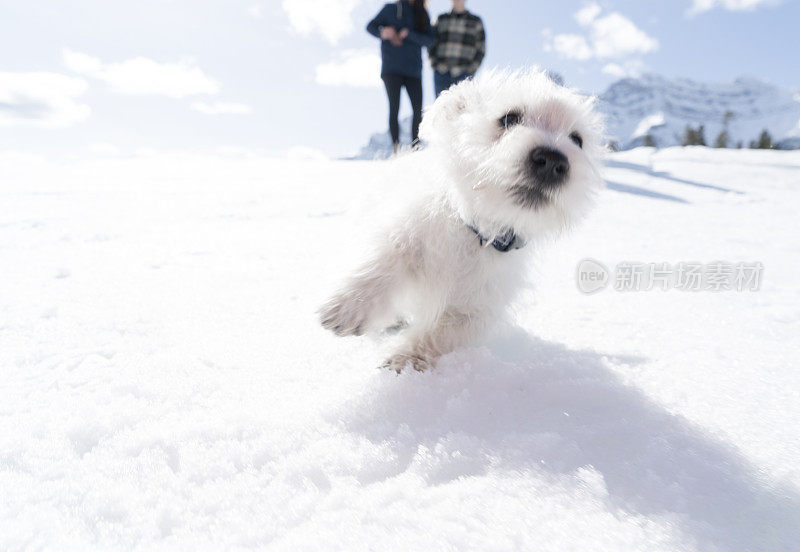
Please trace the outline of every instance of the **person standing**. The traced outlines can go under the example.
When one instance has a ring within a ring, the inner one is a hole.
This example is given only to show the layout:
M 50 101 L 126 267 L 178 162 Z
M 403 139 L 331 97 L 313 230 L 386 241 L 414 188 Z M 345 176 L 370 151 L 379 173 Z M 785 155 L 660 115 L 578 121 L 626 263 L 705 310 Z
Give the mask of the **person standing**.
M 484 26 L 481 18 L 467 11 L 465 7 L 466 0 L 452 0 L 452 12 L 440 14 L 435 25 L 435 44 L 429 51 L 429 56 L 434 73 L 434 85 L 436 97 L 451 86 L 463 80 L 474 76 L 483 61 L 486 51 Z
M 397 2 L 387 3 L 367 26 L 367 32 L 381 39 L 381 48 L 382 62 L 381 77 L 385 86 L 389 104 L 389 126 L 395 152 L 399 150 L 399 124 L 398 120 L 401 89 L 405 87 L 412 106 L 412 145 L 417 145 L 419 128 L 422 117 L 422 47 L 432 47 L 434 39 L 429 16 L 424 4 L 424 0 L 398 0 Z

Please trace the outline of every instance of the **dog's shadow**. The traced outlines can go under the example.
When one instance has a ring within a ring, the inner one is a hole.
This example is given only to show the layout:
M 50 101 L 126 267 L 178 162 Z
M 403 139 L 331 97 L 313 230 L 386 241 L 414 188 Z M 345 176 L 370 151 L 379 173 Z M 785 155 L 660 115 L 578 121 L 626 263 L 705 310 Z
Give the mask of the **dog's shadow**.
M 438 445 L 459 452 L 440 462 L 428 463 L 422 472 L 431 487 L 497 468 L 570 477 L 580 468 L 591 467 L 602 475 L 612 506 L 634 514 L 667 516 L 704 549 L 777 551 L 800 549 L 800 497 L 794 488 L 768 486 L 759 477 L 757 469 L 732 448 L 648 399 L 643 393 L 624 383 L 610 368 L 610 363 L 635 367 L 644 359 L 604 356 L 591 351 L 577 351 L 532 337 L 521 330 L 515 330 L 490 348 L 459 352 L 443 358 L 436 370 L 428 373 L 378 376 L 379 385 L 350 403 L 341 418 L 347 430 L 384 447 L 391 447 L 397 461 L 362 477 L 362 485 L 387 479 L 410 469 L 421 446 L 432 452 Z

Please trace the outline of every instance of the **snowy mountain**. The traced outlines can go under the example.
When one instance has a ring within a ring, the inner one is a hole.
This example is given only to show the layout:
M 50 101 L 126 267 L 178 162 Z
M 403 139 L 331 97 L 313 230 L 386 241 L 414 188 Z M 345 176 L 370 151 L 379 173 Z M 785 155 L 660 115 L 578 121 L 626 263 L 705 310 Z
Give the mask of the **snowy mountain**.
M 620 149 L 625 150 L 644 145 L 648 134 L 658 148 L 680 145 L 686 126 L 704 126 L 706 143 L 712 146 L 718 134 L 723 130 L 726 113 L 730 113 L 728 123 L 729 147 L 736 147 L 738 141 L 745 147 L 766 128 L 780 149 L 800 149 L 800 91 L 783 89 L 753 78 L 740 78 L 729 84 L 708 84 L 680 78 L 673 79 L 651 74 L 636 78 L 622 79 L 613 84 L 599 97 L 602 109 L 608 117 L 608 138 Z M 391 140 L 386 132 L 374 134 L 354 158 L 359 159 L 382 159 L 391 155 Z M 410 117 L 401 123 L 402 141 L 408 144 Z
M 371 135 L 367 144 L 361 148 L 357 154 L 348 159 L 367 160 L 379 160 L 389 158 L 393 152 L 393 146 L 390 134 L 388 130 L 384 132 L 378 132 Z M 410 116 L 400 120 L 400 140 L 401 144 L 410 144 L 411 140 L 411 118 Z
M 735 147 L 740 140 L 746 148 L 751 140 L 757 139 L 762 130 L 767 129 L 775 141 L 787 149 L 800 147 L 800 92 L 783 89 L 752 78 L 741 78 L 729 84 L 707 84 L 685 79 L 670 79 L 656 75 L 646 75 L 639 78 L 627 78 L 614 83 L 600 97 L 602 109 L 608 115 L 608 136 L 623 149 L 644 145 L 647 135 L 660 147 L 680 145 L 686 125 L 694 127 L 704 124 L 706 141 L 710 146 L 724 127 L 724 121 L 728 112 L 729 147 Z

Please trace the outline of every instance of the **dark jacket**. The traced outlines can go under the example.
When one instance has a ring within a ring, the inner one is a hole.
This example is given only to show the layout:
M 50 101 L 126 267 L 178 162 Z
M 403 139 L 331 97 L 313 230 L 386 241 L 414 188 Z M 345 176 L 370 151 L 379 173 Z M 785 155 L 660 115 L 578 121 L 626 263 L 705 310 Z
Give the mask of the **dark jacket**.
M 403 29 L 408 29 L 409 33 L 401 46 L 394 46 L 389 40 L 382 40 L 381 46 L 382 62 L 381 75 L 390 74 L 396 74 L 414 78 L 421 78 L 422 68 L 422 59 L 421 50 L 423 46 L 428 47 L 432 46 L 434 41 L 434 35 L 428 20 L 425 32 L 416 31 L 414 27 L 413 6 L 406 0 L 386 4 L 372 21 L 367 26 L 367 31 L 380 39 L 381 28 L 392 26 L 398 33 Z

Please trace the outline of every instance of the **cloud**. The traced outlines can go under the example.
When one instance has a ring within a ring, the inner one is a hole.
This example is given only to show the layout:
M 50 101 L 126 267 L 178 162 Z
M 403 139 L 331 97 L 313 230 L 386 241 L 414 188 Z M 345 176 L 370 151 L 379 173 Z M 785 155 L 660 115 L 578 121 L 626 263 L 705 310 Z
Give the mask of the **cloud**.
M 252 106 L 240 103 L 224 102 L 208 102 L 198 101 L 191 104 L 191 109 L 202 113 L 211 115 L 230 114 L 249 114 L 253 112 Z
M 178 99 L 193 95 L 210 94 L 218 94 L 221 85 L 215 80 L 208 76 L 190 60 L 183 60 L 176 63 L 160 63 L 144 57 L 137 57 L 116 63 L 104 63 L 97 58 L 82 53 L 64 49 L 62 53 L 65 66 L 76 73 L 103 81 L 120 93 L 132 95 L 160 95 Z
M 255 5 L 250 6 L 247 11 L 248 15 L 254 18 L 259 19 L 263 17 L 263 14 L 261 6 L 257 4 L 253 4 Z
M 693 0 L 692 6 L 689 10 L 689 14 L 692 15 L 708 11 L 719 8 L 730 11 L 751 11 L 769 5 L 775 5 L 781 3 L 781 0 Z
M 103 71 L 103 63 L 98 59 L 83 53 L 72 51 L 68 49 L 62 49 L 62 56 L 64 63 L 68 69 L 80 74 L 95 76 Z
M 289 18 L 291 28 L 302 36 L 308 36 L 314 33 L 319 33 L 332 44 L 336 44 L 342 38 L 354 30 L 353 11 L 364 0 L 283 0 L 282 5 L 284 11 Z
M 622 63 L 609 63 L 602 68 L 603 73 L 620 78 L 631 77 L 639 77 L 647 68 L 645 64 L 640 60 L 634 59 L 632 60 L 628 60 Z
M 553 50 L 564 56 L 581 61 L 585 61 L 594 57 L 594 51 L 589 45 L 588 41 L 582 35 L 568 34 L 560 34 L 552 37 L 551 42 L 545 45 L 545 51 L 549 51 Z
M 601 16 L 602 9 L 597 3 L 591 3 L 575 13 L 574 17 L 580 26 L 586 28 L 586 35 L 571 34 L 545 35 L 545 51 L 554 51 L 567 58 L 585 61 L 593 58 L 604 59 L 623 58 L 627 56 L 645 54 L 658 50 L 659 42 L 640 29 L 628 18 L 616 11 Z
M 593 21 L 594 21 L 603 9 L 596 3 L 592 3 L 587 5 L 576 13 L 574 17 L 580 26 L 588 26 Z
M 337 58 L 321 65 L 316 68 L 316 82 L 321 85 L 330 86 L 375 87 L 381 86 L 380 74 L 381 64 L 380 56 L 372 49 L 365 50 L 346 50 L 338 54 Z
M 89 117 L 91 110 L 89 106 L 78 102 L 76 98 L 82 96 L 88 88 L 88 83 L 83 79 L 47 72 L 14 73 L 10 72 L 0 72 L 0 127 L 19 126 L 30 126 L 48 128 L 63 128 L 82 121 Z
M 630 20 L 621 14 L 614 12 L 604 17 L 600 17 L 591 22 L 591 41 L 597 58 L 617 58 L 632 54 L 644 54 L 652 52 L 658 49 L 659 45 L 657 40 L 649 36 L 641 30 Z
M 606 65 L 602 68 L 602 73 L 621 78 L 629 76 L 627 71 L 622 65 L 615 63 L 611 63 Z

